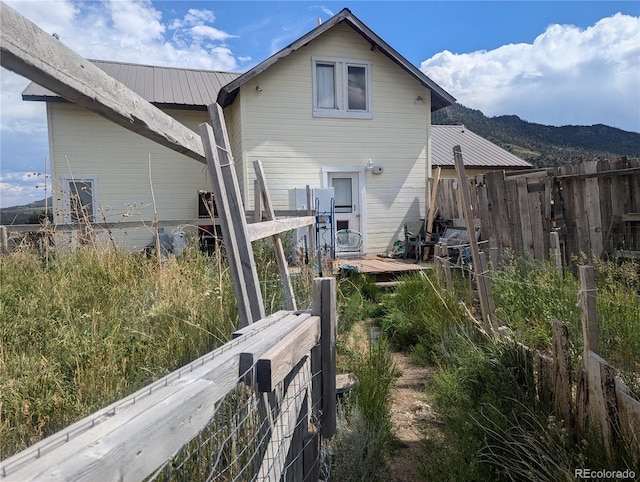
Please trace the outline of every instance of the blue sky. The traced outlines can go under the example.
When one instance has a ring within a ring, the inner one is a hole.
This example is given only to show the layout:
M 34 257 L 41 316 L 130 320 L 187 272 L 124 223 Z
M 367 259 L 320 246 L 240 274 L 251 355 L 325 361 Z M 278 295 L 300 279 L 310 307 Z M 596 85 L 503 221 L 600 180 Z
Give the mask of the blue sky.
M 513 114 L 532 122 L 553 125 L 590 125 L 600 123 L 640 133 L 640 2 L 634 1 L 395 1 L 296 2 L 276 1 L 248 2 L 119 0 L 101 1 L 57 0 L 4 0 L 9 5 L 49 33 L 57 33 L 61 41 L 85 57 L 151 64 L 243 72 L 314 28 L 318 19 L 325 21 L 346 6 L 384 40 L 466 106 L 480 110 L 489 116 Z M 5 207 L 42 199 L 48 152 L 45 109 L 42 103 L 22 102 L 20 94 L 29 81 L 2 69 L 0 115 L 0 206 Z

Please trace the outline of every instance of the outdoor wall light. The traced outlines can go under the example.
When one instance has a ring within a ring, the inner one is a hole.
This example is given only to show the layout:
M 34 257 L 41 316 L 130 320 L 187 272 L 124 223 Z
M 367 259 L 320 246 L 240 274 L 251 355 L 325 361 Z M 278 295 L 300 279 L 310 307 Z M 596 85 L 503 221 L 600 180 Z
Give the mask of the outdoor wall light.
M 369 158 L 366 164 L 365 169 L 370 172 L 373 170 L 373 165 L 374 167 L 373 160 Z
M 258 93 L 261 93 L 263 90 L 261 86 L 260 85 L 256 85 L 256 87 L 255 88 Z

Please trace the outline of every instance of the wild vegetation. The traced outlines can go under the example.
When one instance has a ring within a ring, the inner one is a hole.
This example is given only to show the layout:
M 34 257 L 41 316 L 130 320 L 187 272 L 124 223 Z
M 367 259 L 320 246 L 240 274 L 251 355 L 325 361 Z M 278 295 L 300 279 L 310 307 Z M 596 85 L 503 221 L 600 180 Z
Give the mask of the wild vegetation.
M 628 448 L 621 443 L 608 461 L 598 436 L 591 434 L 578 438 L 536 400 L 533 378 L 521 369 L 523 358 L 520 342 L 545 352 L 550 349 L 552 318 L 557 317 L 569 325 L 575 368 L 581 364 L 582 349 L 579 313 L 575 307 L 579 286 L 573 275 L 560 276 L 549 264 L 538 265 L 515 259 L 491 275 L 497 314 L 510 331 L 510 336 L 494 337 L 479 331 L 474 321 L 455 307 L 458 296 L 443 296 L 440 288 L 428 277 L 412 277 L 399 290 L 397 298 L 392 299 L 389 313 L 399 309 L 402 314 L 382 319 L 392 342 L 399 347 L 408 344 L 404 333 L 428 333 L 428 336 L 412 338 L 411 345 L 415 360 L 433 363 L 440 369 L 427 390 L 443 423 L 424 427 L 425 444 L 420 472 L 425 480 L 573 480 L 575 468 L 597 466 L 632 468 L 633 460 Z M 638 398 L 640 319 L 638 304 L 640 286 L 637 263 L 618 264 L 597 262 L 598 308 L 601 339 L 600 354 L 617 367 Z M 439 302 L 429 317 L 416 316 L 415 304 L 426 297 Z M 458 283 L 464 299 L 467 283 Z M 407 326 L 414 319 L 415 328 Z
M 228 341 L 237 324 L 236 305 L 226 261 L 222 255 L 204 256 L 195 249 L 188 250 L 178 258 L 167 258 L 159 266 L 156 259 L 115 251 L 97 252 L 87 247 L 72 252 L 58 253 L 46 258 L 30 252 L 18 252 L 0 258 L 0 302 L 2 306 L 0 367 L 1 391 L 0 454 L 4 458 L 104 406 L 115 401 Z M 269 242 L 254 244 L 267 311 L 272 312 L 282 308 L 282 297 L 276 263 Z M 310 303 L 311 275 L 302 275 L 293 279 L 294 289 L 301 305 Z
M 337 480 L 383 480 L 389 477 L 386 464 L 394 448 L 390 404 L 397 372 L 391 359 L 391 349 L 410 350 L 414 362 L 439 367 L 433 382 L 426 390 L 441 423 L 425 423 L 420 473 L 425 480 L 572 480 L 574 467 L 629 467 L 631 459 L 624 446 L 618 447 L 613 460 L 607 460 L 596 436 L 575 437 L 534 399 L 533 380 L 516 368 L 521 360 L 520 343 L 545 352 L 549 349 L 552 318 L 558 318 L 569 326 L 575 368 L 580 364 L 582 354 L 579 312 L 576 304 L 579 285 L 571 272 L 561 276 L 549 265 L 514 258 L 491 274 L 497 315 L 509 328 L 510 336 L 497 338 L 481 333 L 474 318 L 468 278 L 456 278 L 456 290 L 445 291 L 433 276 L 410 275 L 391 293 L 380 291 L 370 278 L 358 275 L 338 279 L 339 322 L 338 331 L 339 372 L 354 372 L 359 382 L 356 389 L 340 401 L 338 429 L 331 447 L 332 473 Z M 204 256 L 194 249 L 158 264 L 157 259 L 111 251 L 99 254 L 87 249 L 45 257 L 30 253 L 16 253 L 0 258 L 2 313 L 0 367 L 2 394 L 0 435 L 2 459 L 47 435 L 129 393 L 227 341 L 238 317 L 224 256 Z M 600 354 L 618 368 L 637 398 L 640 394 L 638 385 L 640 342 L 638 299 L 640 284 L 638 263 L 613 263 L 589 260 L 597 269 Z M 270 242 L 254 244 L 267 312 L 282 308 L 280 284 Z M 293 277 L 300 308 L 309 304 L 313 270 Z

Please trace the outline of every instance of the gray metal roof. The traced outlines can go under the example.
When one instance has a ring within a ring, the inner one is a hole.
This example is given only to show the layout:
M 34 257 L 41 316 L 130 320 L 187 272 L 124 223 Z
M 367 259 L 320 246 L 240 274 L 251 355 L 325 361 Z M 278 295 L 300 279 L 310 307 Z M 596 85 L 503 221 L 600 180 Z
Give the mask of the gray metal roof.
M 461 146 L 464 164 L 467 168 L 484 168 L 517 169 L 532 168 L 531 164 L 471 131 L 463 125 L 431 125 L 431 145 L 432 163 L 433 167 L 454 168 L 453 147 L 457 145 Z
M 92 63 L 152 104 L 188 108 L 205 108 L 210 104 L 215 103 L 219 92 L 222 87 L 237 78 L 240 74 L 236 73 L 165 67 L 144 65 L 110 61 L 91 60 Z M 61 98 L 58 95 L 39 85 L 31 82 L 22 93 L 23 100 L 46 101 L 53 101 Z
M 340 12 L 281 50 L 225 86 L 220 92 L 218 100 L 221 106 L 225 107 L 232 104 L 241 85 L 247 82 L 277 62 L 321 35 L 336 25 L 343 22 L 350 26 L 371 44 L 371 50 L 378 50 L 415 78 L 424 86 L 432 90 L 431 111 L 435 111 L 453 104 L 457 100 L 417 68 L 390 46 L 361 21 L 348 9 L 344 8 Z
M 431 108 L 432 112 L 455 103 L 454 98 L 386 43 L 346 8 L 336 15 L 244 74 L 144 65 L 110 61 L 90 60 L 97 66 L 151 103 L 168 107 L 201 108 L 217 101 L 224 107 L 233 103 L 240 86 L 247 82 L 280 60 L 341 22 L 345 22 L 370 43 L 372 50 L 377 49 L 432 91 Z M 52 101 L 59 100 L 60 96 L 32 82 L 22 93 L 23 100 L 42 101 Z

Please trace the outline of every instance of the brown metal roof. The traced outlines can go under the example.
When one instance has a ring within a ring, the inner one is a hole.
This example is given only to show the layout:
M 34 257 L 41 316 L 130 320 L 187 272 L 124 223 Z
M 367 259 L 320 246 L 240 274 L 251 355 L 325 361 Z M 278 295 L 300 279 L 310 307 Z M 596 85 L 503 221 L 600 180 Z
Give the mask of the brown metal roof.
M 218 97 L 218 102 L 224 107 L 232 104 L 241 85 L 247 82 L 277 62 L 321 35 L 336 25 L 343 22 L 350 26 L 371 44 L 371 50 L 377 49 L 415 78 L 423 85 L 432 91 L 431 112 L 449 106 L 457 100 L 417 68 L 390 46 L 346 8 L 341 11 L 309 32 L 236 79 L 222 89 Z
M 461 146 L 462 154 L 465 167 L 474 168 L 486 168 L 517 169 L 532 168 L 531 164 L 471 131 L 463 125 L 431 125 L 431 147 L 432 163 L 433 167 L 454 168 L 453 147 L 457 145 Z
M 241 74 L 235 73 L 166 67 L 144 65 L 110 61 L 90 60 L 98 67 L 152 104 L 185 108 L 205 108 L 210 104 L 215 103 L 219 92 L 222 87 L 237 78 Z M 60 96 L 39 85 L 31 82 L 22 93 L 23 100 L 44 101 L 52 101 L 59 100 Z

